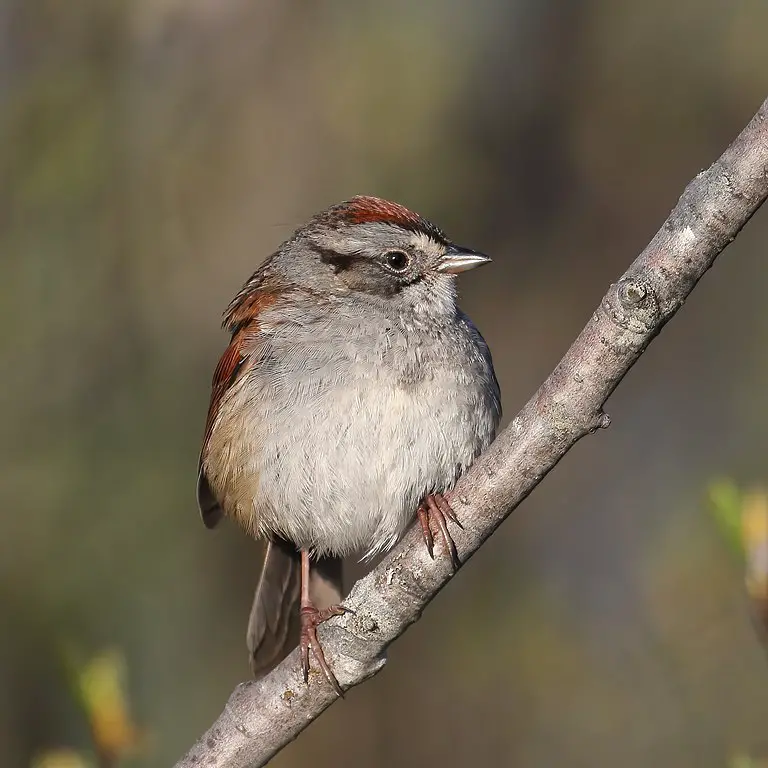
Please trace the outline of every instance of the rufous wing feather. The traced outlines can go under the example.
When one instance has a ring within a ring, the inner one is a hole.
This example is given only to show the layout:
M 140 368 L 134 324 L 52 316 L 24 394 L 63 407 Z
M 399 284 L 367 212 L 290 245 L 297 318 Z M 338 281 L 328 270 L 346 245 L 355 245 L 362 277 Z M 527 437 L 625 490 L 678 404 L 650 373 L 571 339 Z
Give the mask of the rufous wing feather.
M 209 442 L 223 398 L 228 390 L 246 368 L 249 360 L 247 340 L 248 327 L 246 326 L 238 330 L 233 336 L 229 345 L 221 357 L 214 373 L 212 384 L 212 391 L 199 462 L 197 490 L 198 505 L 204 524 L 209 528 L 213 528 L 221 518 L 223 514 L 220 504 L 212 490 L 205 474 L 204 460 Z
M 212 391 L 199 462 L 197 492 L 198 503 L 203 521 L 208 528 L 214 527 L 223 515 L 223 510 L 205 474 L 205 461 L 211 434 L 215 427 L 220 407 L 227 392 L 238 378 L 242 376 L 252 361 L 251 354 L 256 344 L 260 330 L 260 314 L 278 300 L 280 292 L 264 285 L 268 267 L 268 260 L 258 269 L 232 301 L 224 314 L 224 326 L 232 334 L 230 343 L 218 362 L 212 381 Z

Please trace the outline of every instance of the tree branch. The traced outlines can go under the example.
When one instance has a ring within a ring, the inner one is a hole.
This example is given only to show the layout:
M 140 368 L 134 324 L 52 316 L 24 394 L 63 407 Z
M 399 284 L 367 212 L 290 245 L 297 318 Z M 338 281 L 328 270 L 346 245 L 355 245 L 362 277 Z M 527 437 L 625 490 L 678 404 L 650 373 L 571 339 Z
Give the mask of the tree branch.
M 768 195 L 768 100 L 718 161 L 692 181 L 655 237 L 607 294 L 563 359 L 520 413 L 457 484 L 450 499 L 465 529 L 454 534 L 461 561 L 466 561 L 580 438 L 610 423 L 602 405 L 656 335 L 679 308 L 718 255 L 734 238 Z M 322 625 L 321 637 L 327 657 L 344 688 L 355 686 L 378 672 L 384 666 L 386 648 L 411 625 L 450 578 L 448 557 L 430 558 L 414 525 L 396 548 L 368 575 L 356 583 L 345 604 L 356 612 Z M 263 765 L 337 699 L 334 691 L 320 674 L 314 672 L 307 687 L 300 678 L 298 650 L 263 679 L 240 684 L 231 695 L 222 714 L 176 767 L 211 766 L 218 768 L 241 768 Z

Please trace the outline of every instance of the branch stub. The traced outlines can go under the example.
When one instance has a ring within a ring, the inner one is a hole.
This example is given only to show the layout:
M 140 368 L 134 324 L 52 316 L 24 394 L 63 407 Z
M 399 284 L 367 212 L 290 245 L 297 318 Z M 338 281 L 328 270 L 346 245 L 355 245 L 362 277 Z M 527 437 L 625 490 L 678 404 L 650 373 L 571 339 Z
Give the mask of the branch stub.
M 614 284 L 603 302 L 603 308 L 613 323 L 622 328 L 638 334 L 645 334 L 651 331 L 658 321 L 660 316 L 659 305 L 654 292 L 648 283 L 632 278 L 625 277 Z

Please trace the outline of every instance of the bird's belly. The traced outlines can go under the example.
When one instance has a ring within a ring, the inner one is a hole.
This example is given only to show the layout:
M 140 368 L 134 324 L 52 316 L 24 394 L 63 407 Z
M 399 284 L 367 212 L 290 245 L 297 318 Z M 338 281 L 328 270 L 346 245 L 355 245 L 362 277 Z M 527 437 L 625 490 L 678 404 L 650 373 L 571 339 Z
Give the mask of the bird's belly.
M 356 551 L 371 556 L 392 546 L 405 528 L 423 497 L 429 492 L 447 490 L 492 438 L 496 424 L 478 389 L 449 386 L 438 377 L 406 386 L 397 384 L 369 386 L 366 382 L 343 388 L 336 387 L 286 407 L 274 407 L 252 416 L 258 421 L 258 482 L 251 485 L 255 527 L 263 534 L 279 534 L 302 548 L 309 548 L 321 554 L 345 555 Z

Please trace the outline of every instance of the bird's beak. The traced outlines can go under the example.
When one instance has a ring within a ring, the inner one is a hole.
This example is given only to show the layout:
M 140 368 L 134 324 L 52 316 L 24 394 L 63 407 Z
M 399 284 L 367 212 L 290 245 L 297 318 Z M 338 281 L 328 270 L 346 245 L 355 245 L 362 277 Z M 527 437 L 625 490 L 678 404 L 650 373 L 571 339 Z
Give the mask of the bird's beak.
M 443 255 L 436 269 L 439 273 L 456 274 L 478 267 L 488 263 L 492 260 L 484 254 L 460 246 L 450 245 Z

